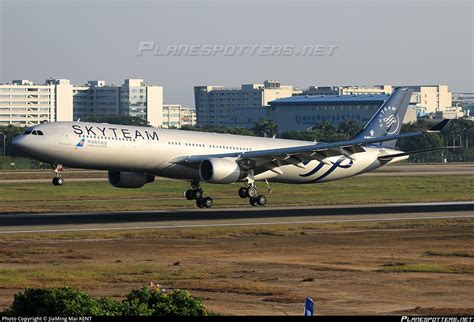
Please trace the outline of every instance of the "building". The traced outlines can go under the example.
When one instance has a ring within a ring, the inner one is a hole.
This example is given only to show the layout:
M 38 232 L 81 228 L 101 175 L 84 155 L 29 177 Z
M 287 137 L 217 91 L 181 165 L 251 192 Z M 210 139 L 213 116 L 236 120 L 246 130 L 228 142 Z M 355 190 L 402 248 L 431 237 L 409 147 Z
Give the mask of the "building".
M 453 93 L 453 105 L 462 109 L 464 114 L 464 117 L 467 119 L 474 120 L 474 93 L 469 93 L 465 92 L 467 93 Z
M 315 86 L 311 86 L 307 89 L 302 92 L 302 95 L 351 95 L 370 94 L 374 95 L 379 94 L 391 94 L 394 88 L 390 85 L 376 85 L 374 86 L 334 86 L 330 87 L 326 86 L 321 87 Z
M 471 118 L 474 116 L 474 93 L 453 93 L 453 105 L 456 107 L 460 107 L 465 112 L 465 116 Z
M 165 128 L 180 128 L 183 126 L 196 126 L 196 113 L 194 109 L 188 108 L 178 104 L 163 104 L 162 127 Z
M 106 85 L 105 81 L 99 80 L 89 81 L 86 85 L 73 87 L 73 97 L 74 119 L 84 119 L 92 116 L 97 117 L 125 115 L 141 118 L 149 122 L 151 126 L 160 127 L 162 124 L 163 100 L 163 89 L 161 86 L 149 85 L 145 85 L 143 79 L 126 79 L 123 85 L 119 86 L 115 85 Z
M 163 112 L 163 87 L 159 86 L 155 86 L 145 85 L 143 79 L 126 79 L 124 84 L 120 87 L 120 100 L 119 113 L 122 115 L 126 115 L 141 118 L 149 122 L 149 124 L 156 127 L 160 127 L 163 122 L 162 116 Z
M 456 106 L 464 107 L 469 106 L 474 106 L 474 93 L 453 93 L 452 96 L 453 105 Z
M 120 97 L 120 86 L 106 85 L 104 80 L 98 80 L 96 81 L 89 81 L 87 85 L 81 86 L 73 86 L 73 102 L 74 120 L 83 119 L 92 116 L 100 117 L 109 116 L 115 116 L 119 115 Z
M 271 107 L 268 110 L 266 117 L 276 123 L 280 132 L 293 131 L 305 131 L 317 124 L 325 121 L 336 127 L 341 123 L 345 121 L 351 120 L 361 124 L 367 123 L 372 116 L 389 96 L 385 94 L 369 95 L 325 95 L 309 96 L 311 95 L 289 97 L 275 100 L 269 103 Z
M 364 86 L 311 86 L 303 91 L 289 86 L 282 86 L 276 81 L 267 81 L 263 84 L 245 84 L 238 88 L 225 88 L 221 86 L 195 86 L 195 98 L 197 114 L 197 122 L 199 126 L 252 127 L 262 119 L 271 119 L 280 124 L 280 131 L 295 130 L 304 130 L 324 120 L 329 121 L 335 126 L 347 119 L 354 120 L 364 125 L 385 99 L 398 86 L 386 85 Z M 405 117 L 405 122 L 413 122 L 419 117 L 435 117 L 435 112 L 443 111 L 450 108 L 452 104 L 452 96 L 446 85 L 425 85 L 421 86 L 402 86 L 413 89 L 413 93 L 410 106 Z M 361 95 L 367 98 L 372 94 L 369 104 L 359 105 L 356 97 Z M 323 106 L 326 102 L 330 102 L 326 111 Z M 328 107 L 333 106 L 337 110 L 332 110 Z M 329 96 L 324 99 L 320 96 Z M 312 111 L 307 114 L 308 110 Z
M 262 108 L 268 107 L 269 102 L 280 98 L 291 97 L 293 93 L 293 86 L 282 86 L 279 81 L 268 80 L 261 84 L 244 84 L 239 88 L 225 88 L 222 86 L 196 86 L 194 89 L 197 118 L 197 126 L 220 126 L 237 127 L 242 126 L 247 127 L 254 124 L 246 121 L 247 117 L 257 111 L 264 113 L 264 110 L 261 112 Z
M 461 107 L 451 107 L 449 108 L 445 108 L 444 110 L 436 111 L 433 118 L 438 120 L 449 119 L 454 119 L 463 118 L 465 115 Z
M 321 87 L 311 86 L 306 90 L 303 91 L 302 95 L 352 95 L 371 94 L 375 95 L 380 94 L 391 94 L 394 88 L 399 87 L 407 87 L 414 90 L 412 96 L 410 103 L 415 106 L 418 117 L 422 116 L 452 107 L 452 94 L 448 89 L 448 85 L 431 85 L 409 86 L 402 85 L 398 86 L 386 85 L 377 85 L 373 86 L 335 86 L 331 87 L 325 86 Z
M 152 126 L 161 127 L 163 122 L 163 86 L 146 85 L 142 79 L 126 79 L 123 85 L 106 85 L 105 81 L 101 80 L 89 81 L 86 85 L 77 86 L 71 85 L 70 81 L 65 79 L 47 79 L 44 84 L 34 84 L 27 80 L 15 80 L 10 83 L 0 85 L 0 125 L 31 126 L 42 122 L 69 121 L 88 118 L 92 116 L 97 117 L 124 115 L 139 117 L 149 122 Z M 190 115 L 185 115 L 186 122 Z
M 10 83 L 4 84 L 0 84 L 0 126 L 14 125 L 17 126 L 32 126 L 43 122 L 64 121 L 71 121 L 73 117 L 73 113 L 72 86 L 68 80 L 64 79 L 49 79 L 43 84 L 35 84 L 28 80 L 15 80 Z
M 452 99 L 452 93 L 448 89 L 448 85 L 423 85 L 419 86 L 396 86 L 399 87 L 407 87 L 414 90 L 410 102 L 412 104 L 419 110 L 424 110 L 425 114 L 433 114 L 438 111 L 442 111 L 447 108 L 451 108 L 453 106 Z

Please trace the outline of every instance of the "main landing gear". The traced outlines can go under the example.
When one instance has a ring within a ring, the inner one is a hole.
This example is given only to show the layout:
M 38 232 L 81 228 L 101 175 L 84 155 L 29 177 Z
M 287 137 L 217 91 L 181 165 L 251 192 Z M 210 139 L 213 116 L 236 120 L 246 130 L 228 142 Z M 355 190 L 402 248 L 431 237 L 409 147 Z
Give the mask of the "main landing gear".
M 59 164 L 53 164 L 54 175 L 55 175 L 53 179 L 52 180 L 53 185 L 58 186 L 62 186 L 64 183 L 65 182 L 61 175 L 61 171 L 63 170 L 63 166 Z
M 191 181 L 191 189 L 189 189 L 185 192 L 185 196 L 187 200 L 196 200 L 196 203 L 197 207 L 202 208 L 211 208 L 213 204 L 213 199 L 210 197 L 203 197 L 204 192 L 197 181 L 193 181 L 192 183 Z
M 262 206 L 266 205 L 267 201 L 266 197 L 263 195 L 258 195 L 257 187 L 256 186 L 254 182 L 253 183 L 249 183 L 246 187 L 241 187 L 238 191 L 238 195 L 242 198 L 249 198 L 249 201 L 250 205 L 255 206 Z
M 254 178 L 250 176 L 246 178 L 246 186 L 242 187 L 238 190 L 238 195 L 242 198 L 248 198 L 250 205 L 255 206 L 265 206 L 267 203 L 267 199 L 263 194 L 258 194 L 257 188 Z M 204 192 L 201 186 L 199 181 L 195 180 L 191 182 L 191 188 L 185 191 L 184 195 L 187 200 L 195 200 L 197 207 L 202 208 L 211 208 L 213 205 L 213 199 L 210 197 L 204 197 Z M 271 193 L 271 189 L 268 182 L 266 180 L 267 187 L 269 192 Z

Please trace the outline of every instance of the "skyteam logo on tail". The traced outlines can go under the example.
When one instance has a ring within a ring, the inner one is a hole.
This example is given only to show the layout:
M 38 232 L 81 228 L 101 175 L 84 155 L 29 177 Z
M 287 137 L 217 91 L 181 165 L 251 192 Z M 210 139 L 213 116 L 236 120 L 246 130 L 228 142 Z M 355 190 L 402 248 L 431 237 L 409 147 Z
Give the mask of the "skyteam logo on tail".
M 75 148 L 76 146 L 76 149 L 81 148 L 85 145 L 85 138 L 83 138 L 76 144 Z
M 383 109 L 379 115 L 379 126 L 380 128 L 384 128 L 385 133 L 390 135 L 396 133 L 399 128 L 400 124 L 399 116 L 398 116 L 397 112 L 397 108 L 393 106 L 388 106 Z

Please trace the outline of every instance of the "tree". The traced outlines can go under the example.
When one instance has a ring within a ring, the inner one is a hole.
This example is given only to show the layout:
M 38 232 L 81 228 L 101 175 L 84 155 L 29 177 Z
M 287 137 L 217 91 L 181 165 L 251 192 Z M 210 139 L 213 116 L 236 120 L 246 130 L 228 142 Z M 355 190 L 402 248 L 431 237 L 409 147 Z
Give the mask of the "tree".
M 254 129 L 253 129 L 255 136 L 273 137 L 274 136 L 278 133 L 278 126 L 274 121 L 266 119 L 261 119 L 257 124 L 256 122 Z
M 402 138 L 397 141 L 397 146 L 400 150 L 405 151 L 410 151 L 426 149 L 438 148 L 443 146 L 443 140 L 441 134 L 433 133 L 429 133 L 416 137 Z M 423 131 L 427 129 L 433 125 L 432 122 L 428 122 L 427 120 L 419 120 L 416 122 L 402 125 L 401 133 L 408 132 L 412 132 Z
M 114 116 L 112 115 L 110 116 L 91 116 L 84 119 L 82 121 L 88 122 L 105 123 L 125 125 L 136 126 L 144 126 L 149 127 L 151 126 L 148 121 L 142 118 L 133 116 L 123 115 L 118 115 Z
M 474 143 L 474 122 L 467 120 L 459 119 L 451 120 L 445 127 L 442 132 L 444 139 L 444 143 L 447 145 L 455 145 L 459 146 L 468 147 Z
M 360 131 L 362 127 L 361 127 L 360 123 L 356 122 L 352 120 L 348 120 L 343 122 L 338 125 L 337 132 L 338 132 L 344 135 L 346 139 L 349 139 L 353 137 Z
M 188 291 L 182 290 L 176 290 L 169 292 L 165 292 L 160 289 L 144 287 L 140 289 L 130 291 L 124 300 L 120 302 L 106 297 L 95 298 L 76 288 L 65 287 L 61 288 L 42 289 L 40 288 L 28 288 L 22 293 L 16 294 L 13 302 L 9 309 L 0 314 L 10 316 L 196 316 L 207 315 L 209 313 L 200 300 L 193 297 Z
M 316 124 L 312 127 L 312 131 L 313 130 L 324 132 L 334 132 L 335 129 L 334 128 L 330 122 L 326 121 L 322 121 L 322 122 Z
M 217 126 L 209 126 L 201 127 L 186 125 L 180 128 L 181 130 L 194 131 L 209 132 L 222 133 L 239 135 L 254 136 L 254 132 L 250 129 L 239 127 L 234 127 L 236 128 L 231 127 Z
M 11 156 L 22 156 L 22 154 L 19 150 L 15 149 L 13 145 L 11 143 L 14 138 L 15 137 L 20 134 L 21 134 L 25 131 L 25 127 L 19 127 L 11 125 L 9 125 L 5 127 L 0 127 L 0 132 L 5 134 L 6 136 L 6 141 L 5 143 L 6 147 L 3 147 L 3 137 L 4 136 L 0 135 L 0 144 L 2 144 L 2 152 L 4 148 L 6 148 L 5 153 L 6 155 Z
M 66 287 L 62 288 L 43 289 L 39 288 L 27 288 L 24 293 L 20 293 L 15 295 L 13 303 L 10 308 L 6 313 L 12 316 L 88 316 L 101 314 L 103 312 L 99 307 L 97 301 L 84 292 L 73 288 Z
M 141 315 L 164 316 L 197 316 L 208 315 L 207 311 L 201 301 L 193 298 L 189 292 L 184 290 L 176 290 L 166 293 L 158 289 L 153 289 L 146 287 L 136 290 L 132 290 L 127 296 L 123 303 L 125 308 L 124 315 Z
M 316 135 L 314 131 L 291 131 L 287 132 L 280 133 L 280 137 L 285 139 L 289 139 L 307 141 L 313 141 L 316 139 L 315 136 Z

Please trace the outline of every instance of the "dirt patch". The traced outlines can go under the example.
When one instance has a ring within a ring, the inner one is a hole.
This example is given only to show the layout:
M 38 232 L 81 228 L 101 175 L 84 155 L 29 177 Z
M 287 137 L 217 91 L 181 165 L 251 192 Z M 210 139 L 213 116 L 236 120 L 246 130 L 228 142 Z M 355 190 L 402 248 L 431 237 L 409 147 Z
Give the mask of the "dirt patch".
M 417 307 L 411 310 L 397 311 L 392 314 L 399 315 L 419 315 L 424 316 L 422 315 L 429 316 L 451 316 L 455 315 L 460 316 L 474 316 L 474 308 L 425 308 Z
M 176 232 L 176 237 L 146 234 L 142 237 L 132 238 L 68 240 L 6 240 L 0 244 L 0 307 L 5 308 L 12 302 L 13 295 L 26 287 L 76 285 L 97 296 L 110 296 L 119 299 L 131 289 L 153 282 L 166 289 L 185 288 L 203 299 L 208 308 L 218 313 L 235 315 L 256 314 L 301 314 L 305 297 L 312 297 L 316 304 L 316 312 L 320 314 L 398 314 L 443 315 L 453 314 L 472 315 L 472 291 L 474 287 L 474 233 L 474 220 L 446 222 L 438 226 L 435 221 L 414 225 L 402 223 L 357 230 L 310 227 L 299 227 L 288 231 L 270 230 L 252 235 L 236 232 L 231 237 L 209 231 L 200 238 L 192 239 Z

